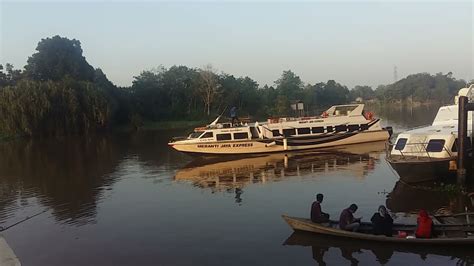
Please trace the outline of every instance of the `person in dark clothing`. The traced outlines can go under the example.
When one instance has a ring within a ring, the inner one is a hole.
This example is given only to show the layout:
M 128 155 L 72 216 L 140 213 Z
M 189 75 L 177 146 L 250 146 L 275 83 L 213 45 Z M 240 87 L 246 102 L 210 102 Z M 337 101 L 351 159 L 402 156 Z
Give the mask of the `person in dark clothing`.
M 373 215 L 371 219 L 372 225 L 373 223 L 373 232 L 375 235 L 379 235 L 392 236 L 393 219 L 392 218 L 385 207 L 385 206 L 381 205 L 378 209 L 378 212 Z
M 360 226 L 360 222 L 361 218 L 354 218 L 353 213 L 355 213 L 358 208 L 359 207 L 355 204 L 351 204 L 349 208 L 344 209 L 341 213 L 339 221 L 339 225 L 340 229 L 348 231 L 357 231 Z
M 316 201 L 313 202 L 311 208 L 311 220 L 315 223 L 324 223 L 329 221 L 329 214 L 322 212 L 321 205 L 322 202 L 324 197 L 322 193 L 321 195 L 320 193 L 316 195 Z
M 240 122 L 237 116 L 237 107 L 233 106 L 230 110 L 231 121 L 232 125 L 235 125 L 235 122 Z

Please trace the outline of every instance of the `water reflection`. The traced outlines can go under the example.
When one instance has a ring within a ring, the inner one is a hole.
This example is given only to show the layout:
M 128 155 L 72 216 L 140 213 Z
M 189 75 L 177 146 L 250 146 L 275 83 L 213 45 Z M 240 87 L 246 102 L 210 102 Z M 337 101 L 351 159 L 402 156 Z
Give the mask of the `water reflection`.
M 416 212 L 421 209 L 425 209 L 433 213 L 439 212 L 456 213 L 464 212 L 466 207 L 472 210 L 474 206 L 472 200 L 467 194 L 458 192 L 454 186 L 440 186 L 439 184 L 429 183 L 413 185 L 398 181 L 395 185 L 392 191 L 388 195 L 386 202 L 387 207 L 394 212 Z
M 192 182 L 197 187 L 210 189 L 212 192 L 223 191 L 235 193 L 236 202 L 240 203 L 242 199 L 243 188 L 248 185 L 258 183 L 277 182 L 289 177 L 314 178 L 322 174 L 348 172 L 357 179 L 364 179 L 366 175 L 374 170 L 376 161 L 378 161 L 385 146 L 384 142 L 378 142 L 360 145 L 351 145 L 334 149 L 318 150 L 290 153 L 278 153 L 248 156 L 197 158 L 179 170 L 174 177 L 175 180 Z
M 381 243 L 375 243 L 357 240 L 344 239 L 302 232 L 294 232 L 284 243 L 284 245 L 295 246 L 311 247 L 312 257 L 319 265 L 327 265 L 327 261 L 332 261 L 333 258 L 341 256 L 352 265 L 380 264 L 385 265 L 396 255 L 403 254 L 414 254 L 419 257 L 411 257 L 410 264 L 416 265 L 422 263 L 432 264 L 433 255 L 447 256 L 458 265 L 472 265 L 474 262 L 474 256 L 468 247 L 450 246 L 439 247 L 435 246 L 427 247 L 413 245 L 405 246 L 399 244 Z M 363 260 L 363 263 L 359 262 Z
M 4 222 L 14 214 L 16 210 L 32 207 L 36 213 L 40 208 L 49 207 L 56 219 L 65 223 L 82 224 L 94 222 L 97 211 L 97 204 L 105 190 L 115 182 L 113 172 L 118 163 L 122 153 L 119 148 L 110 138 L 95 136 L 93 137 L 73 137 L 52 139 L 19 141 L 0 144 L 0 153 L 2 157 L 0 164 L 0 221 Z
M 439 105 L 415 106 L 417 107 L 402 105 L 379 105 L 369 106 L 368 108 L 375 111 L 376 115 L 381 117 L 384 119 L 382 121 L 385 126 L 388 125 L 393 127 L 395 133 L 399 133 L 402 131 L 416 127 L 427 125 L 432 123 L 440 106 Z

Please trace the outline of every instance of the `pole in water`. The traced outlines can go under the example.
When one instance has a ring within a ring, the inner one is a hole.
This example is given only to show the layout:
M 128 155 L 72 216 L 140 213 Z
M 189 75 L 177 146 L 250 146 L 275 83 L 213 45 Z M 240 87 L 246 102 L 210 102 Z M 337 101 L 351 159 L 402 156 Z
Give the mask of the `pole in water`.
M 458 154 L 457 158 L 458 160 L 457 179 L 457 183 L 462 186 L 465 185 L 466 179 L 466 171 L 465 166 L 466 152 L 467 146 L 466 148 L 467 130 L 467 108 L 468 98 L 464 96 L 459 96 L 458 109 L 458 146 L 459 144 L 458 150 Z
M 49 210 L 49 208 L 46 208 L 46 209 L 42 211 L 31 216 L 27 216 L 27 217 L 17 222 L 5 227 L 0 226 L 0 232 L 6 231 L 7 230 L 15 226 L 33 218 Z

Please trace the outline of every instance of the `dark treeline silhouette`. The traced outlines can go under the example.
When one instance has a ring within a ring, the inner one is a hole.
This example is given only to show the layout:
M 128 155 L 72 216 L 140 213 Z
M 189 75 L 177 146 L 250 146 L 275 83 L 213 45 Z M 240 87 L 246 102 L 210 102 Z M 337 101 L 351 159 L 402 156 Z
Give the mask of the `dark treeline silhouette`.
M 431 75 L 426 73 L 411 75 L 393 84 L 378 87 L 375 91 L 369 86 L 356 86 L 351 89 L 333 80 L 312 84 L 306 84 L 291 70 L 284 71 L 273 86 L 261 86 L 250 77 L 238 77 L 225 73 L 219 73 L 209 65 L 201 68 L 192 68 L 185 66 L 160 67 L 152 70 L 147 70 L 134 77 L 132 87 L 119 87 L 114 85 L 99 68 L 95 69 L 86 61 L 79 41 L 57 36 L 40 40 L 36 48 L 37 52 L 30 56 L 23 70 L 16 69 L 10 64 L 0 65 L 0 135 L 55 135 L 78 134 L 100 130 L 106 130 L 118 125 L 130 125 L 138 129 L 145 121 L 208 120 L 234 105 L 238 108 L 240 117 L 250 115 L 256 117 L 291 115 L 290 103 L 297 100 L 304 100 L 306 114 L 318 114 L 330 105 L 347 103 L 360 98 L 365 101 L 386 102 L 415 102 L 420 101 L 447 102 L 467 82 L 453 78 L 452 73 Z

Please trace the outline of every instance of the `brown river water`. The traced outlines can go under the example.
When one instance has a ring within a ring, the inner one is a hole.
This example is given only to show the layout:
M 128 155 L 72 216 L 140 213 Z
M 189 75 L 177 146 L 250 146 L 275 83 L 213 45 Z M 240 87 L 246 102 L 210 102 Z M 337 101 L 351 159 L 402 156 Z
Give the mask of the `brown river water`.
M 327 238 L 310 234 L 294 233 L 281 218 L 281 214 L 307 217 L 316 193 L 325 193 L 323 209 L 336 219 L 341 210 L 353 202 L 359 205 L 357 215 L 368 221 L 379 205 L 384 204 L 393 212 L 413 212 L 420 208 L 426 208 L 432 211 L 443 208 L 456 212 L 473 203 L 458 194 L 401 184 L 385 160 L 384 143 L 375 143 L 345 147 L 334 153 L 311 151 L 289 154 L 208 158 L 191 157 L 171 150 L 165 143 L 173 136 L 186 134 L 188 130 L 164 130 L 102 136 L 70 137 L 11 141 L 0 144 L 0 226 L 7 226 L 44 210 L 40 215 L 6 230 L 3 234 L 23 265 L 319 265 L 400 265 L 461 265 L 474 263 L 474 250 L 460 247 L 428 248 L 384 245 Z M 384 118 L 384 124 L 393 126 L 396 133 L 408 128 L 429 124 L 433 119 L 437 108 L 416 108 L 418 109 L 379 110 L 375 113 Z

